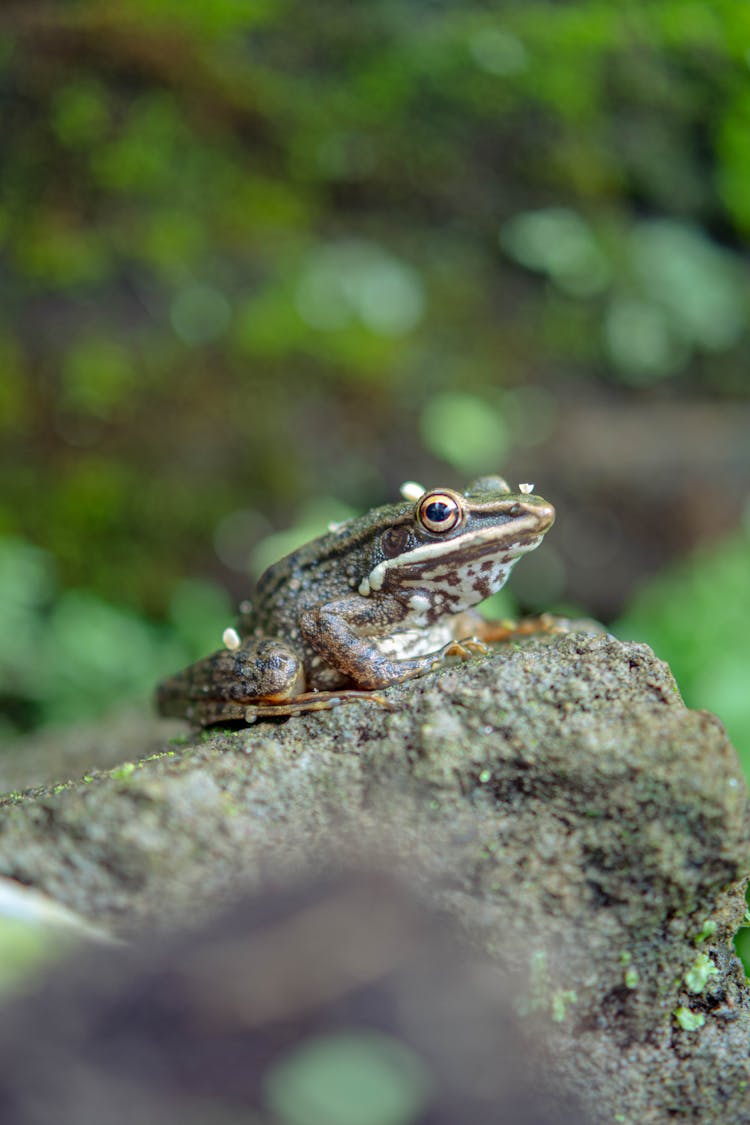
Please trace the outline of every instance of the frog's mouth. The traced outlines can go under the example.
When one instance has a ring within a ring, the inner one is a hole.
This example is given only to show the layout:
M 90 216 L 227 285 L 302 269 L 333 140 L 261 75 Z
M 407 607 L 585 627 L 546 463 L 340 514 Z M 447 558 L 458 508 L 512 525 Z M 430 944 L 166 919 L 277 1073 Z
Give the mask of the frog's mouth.
M 475 604 L 502 586 L 517 558 L 537 547 L 554 520 L 554 512 L 549 505 L 543 512 L 543 519 L 535 509 L 517 517 L 509 517 L 507 522 L 472 528 L 452 537 L 428 542 L 393 558 L 380 561 L 360 584 L 359 591 L 364 596 L 387 589 L 397 592 L 400 587 L 438 587 L 456 595 L 454 601 L 466 604 Z M 468 593 L 470 588 L 471 601 L 466 601 L 459 588 Z

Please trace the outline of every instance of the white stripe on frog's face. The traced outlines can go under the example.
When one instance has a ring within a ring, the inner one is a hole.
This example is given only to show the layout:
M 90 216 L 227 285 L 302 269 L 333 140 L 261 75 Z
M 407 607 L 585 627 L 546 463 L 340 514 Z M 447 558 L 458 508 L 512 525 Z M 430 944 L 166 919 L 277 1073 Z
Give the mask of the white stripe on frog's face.
M 404 600 L 408 608 L 407 622 L 414 625 L 427 624 L 438 621 L 442 617 L 455 614 L 476 605 L 503 587 L 517 559 L 504 557 L 500 559 L 469 560 L 460 566 L 443 564 L 424 568 L 412 577 L 404 576 L 398 587 L 403 594 L 414 588 L 415 594 L 408 594 Z
M 420 572 L 433 573 L 433 568 L 445 567 L 446 573 L 460 571 L 462 557 L 466 557 L 478 566 L 477 557 L 491 560 L 496 557 L 505 565 L 519 556 L 535 548 L 542 541 L 543 535 L 532 535 L 524 538 L 538 526 L 538 522 L 533 516 L 513 520 L 513 526 L 505 530 L 514 537 L 504 541 L 502 531 L 497 525 L 478 529 L 448 539 L 425 543 L 414 549 L 378 563 L 359 585 L 359 592 L 364 596 L 380 591 L 392 572 L 404 571 L 403 585 L 410 581 L 406 576 L 411 565 L 418 563 Z M 398 586 L 403 583 L 399 577 Z
M 460 562 L 461 555 L 445 557 L 438 555 L 428 561 L 422 561 L 410 575 L 408 566 L 404 568 L 404 574 L 391 574 L 388 589 L 408 607 L 406 621 L 415 627 L 431 625 L 444 617 L 454 615 L 478 604 L 501 589 L 508 579 L 513 567 L 520 557 L 541 543 L 543 536 L 537 536 L 523 543 L 517 541 L 506 545 L 502 554 L 467 558 Z

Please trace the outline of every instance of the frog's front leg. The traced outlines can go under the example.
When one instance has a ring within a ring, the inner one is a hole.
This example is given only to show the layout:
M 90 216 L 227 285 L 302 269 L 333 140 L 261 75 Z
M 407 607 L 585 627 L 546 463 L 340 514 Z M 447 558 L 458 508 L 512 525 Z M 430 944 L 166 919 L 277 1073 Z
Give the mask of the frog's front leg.
M 304 674 L 301 658 L 287 645 L 276 640 L 250 638 L 236 648 L 220 650 L 163 681 L 157 688 L 157 707 L 161 715 L 183 718 L 200 725 L 245 719 L 249 703 L 272 704 L 286 703 L 304 691 Z
M 304 637 L 329 665 L 346 675 L 361 688 L 370 690 L 384 687 L 423 674 L 441 663 L 445 652 L 444 648 L 428 654 L 399 659 L 383 654 L 377 643 L 377 636 L 391 637 L 398 632 L 398 625 L 407 622 L 409 609 L 396 599 L 386 595 L 379 598 L 346 597 L 303 611 L 298 622 Z

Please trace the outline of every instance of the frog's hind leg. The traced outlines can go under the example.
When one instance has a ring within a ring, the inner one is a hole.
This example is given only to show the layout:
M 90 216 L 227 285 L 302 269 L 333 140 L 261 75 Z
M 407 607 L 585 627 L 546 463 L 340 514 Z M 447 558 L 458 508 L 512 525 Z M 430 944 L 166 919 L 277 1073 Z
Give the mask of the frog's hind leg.
M 157 689 L 157 707 L 161 715 L 186 719 L 196 726 L 241 722 L 251 723 L 261 717 L 285 717 L 309 711 L 328 709 L 349 701 L 367 701 L 386 707 L 391 707 L 381 696 L 361 690 L 305 691 L 304 673 L 301 659 L 291 648 L 277 640 L 250 638 L 233 647 L 220 650 L 162 682 Z
M 286 645 L 275 640 L 251 638 L 232 648 L 221 649 L 162 682 L 157 689 L 157 708 L 162 715 L 187 719 L 197 725 L 204 726 L 219 722 L 245 720 L 245 712 L 249 704 L 285 702 L 301 694 L 304 689 L 304 673 L 300 657 Z
M 481 651 L 483 646 L 530 636 L 563 633 L 569 631 L 571 622 L 567 619 L 544 613 L 536 617 L 524 618 L 518 621 L 510 619 L 484 619 L 477 613 L 469 612 L 458 615 L 454 628 L 455 641 L 446 649 L 446 655 L 469 655 L 473 652 Z
M 267 701 L 251 704 L 244 708 L 243 719 L 249 724 L 260 718 L 271 717 L 286 717 L 303 713 L 331 709 L 348 702 L 365 702 L 374 704 L 389 710 L 394 710 L 393 706 L 382 696 L 376 692 L 354 689 L 343 689 L 339 691 L 312 691 L 301 693 L 290 700 L 275 702 Z

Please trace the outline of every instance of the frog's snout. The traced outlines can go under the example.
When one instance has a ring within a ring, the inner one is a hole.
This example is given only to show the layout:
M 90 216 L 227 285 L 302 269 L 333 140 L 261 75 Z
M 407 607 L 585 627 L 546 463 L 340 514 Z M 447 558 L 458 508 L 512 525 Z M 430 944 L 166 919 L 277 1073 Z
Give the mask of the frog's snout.
M 546 501 L 542 500 L 534 507 L 534 512 L 539 524 L 539 531 L 543 533 L 550 529 L 555 521 L 556 513 L 553 505 Z
M 516 501 L 510 511 L 512 516 L 530 517 L 533 524 L 533 530 L 536 535 L 543 535 L 553 525 L 556 513 L 553 505 L 540 497 L 527 496 L 521 501 Z

